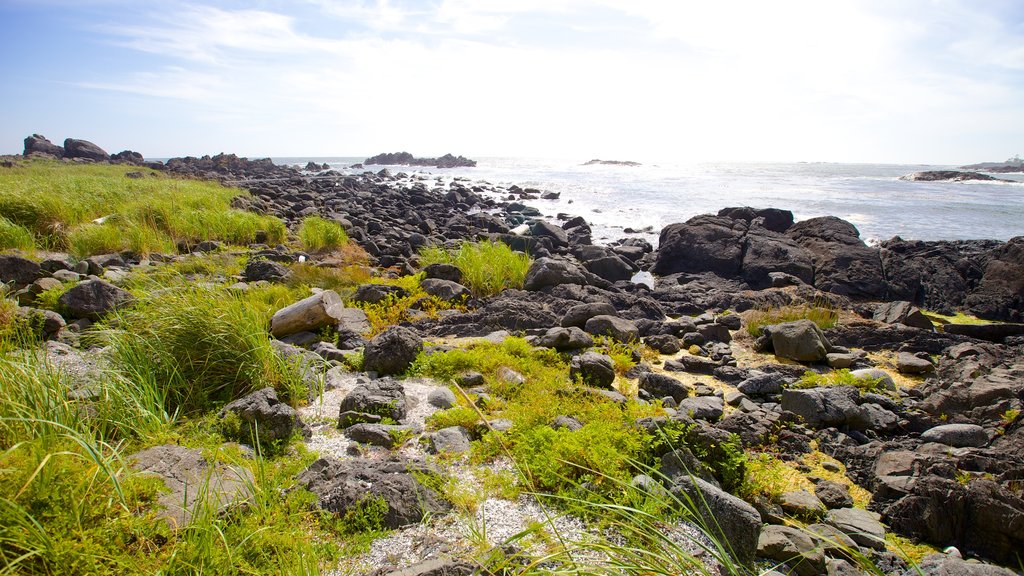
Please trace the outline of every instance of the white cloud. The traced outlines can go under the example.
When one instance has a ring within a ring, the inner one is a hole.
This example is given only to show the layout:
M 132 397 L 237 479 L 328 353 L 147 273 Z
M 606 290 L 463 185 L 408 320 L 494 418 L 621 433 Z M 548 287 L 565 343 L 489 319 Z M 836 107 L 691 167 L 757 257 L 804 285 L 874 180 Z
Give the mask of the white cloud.
M 929 148 L 947 153 L 948 143 L 936 143 L 943 125 L 965 132 L 997 116 L 1021 129 L 1021 86 L 996 75 L 979 74 L 978 65 L 1015 71 L 1024 52 L 1020 37 L 992 16 L 971 14 L 968 6 L 952 4 L 947 11 L 860 2 L 665 2 L 653 0 L 598 0 L 603 10 L 621 15 L 606 26 L 577 26 L 595 5 L 581 0 L 445 0 L 423 9 L 388 1 L 307 0 L 329 23 L 299 11 L 241 10 L 184 4 L 138 23 L 103 28 L 119 45 L 154 56 L 149 70 L 83 83 L 87 87 L 191 102 L 194 122 L 242 134 L 246 153 L 359 153 L 403 147 L 421 154 L 443 153 L 647 157 L 699 159 L 830 159 L 835 160 L 928 159 Z M 554 39 L 523 34 L 519 17 L 545 18 L 552 28 L 588 35 L 586 43 L 561 45 Z M 951 22 L 960 18 L 972 25 L 950 36 Z

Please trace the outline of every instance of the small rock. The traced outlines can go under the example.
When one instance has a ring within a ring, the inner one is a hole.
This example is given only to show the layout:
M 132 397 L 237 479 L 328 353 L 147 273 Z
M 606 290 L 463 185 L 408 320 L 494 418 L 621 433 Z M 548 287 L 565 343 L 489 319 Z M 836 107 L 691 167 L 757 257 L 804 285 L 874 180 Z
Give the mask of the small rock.
M 592 352 L 586 352 L 571 359 L 570 364 L 569 378 L 574 380 L 578 378 L 583 384 L 600 388 L 610 388 L 615 379 L 614 363 L 609 356 Z
M 815 495 L 803 490 L 791 491 L 782 493 L 779 498 L 779 503 L 784 512 L 796 518 L 805 520 L 812 519 L 818 519 L 826 512 L 826 507 L 822 501 Z
M 429 393 L 427 397 L 427 401 L 430 405 L 440 409 L 448 409 L 454 407 L 457 403 L 457 399 L 454 393 L 448 387 L 438 387 Z
M 925 374 L 933 372 L 935 368 L 931 362 L 925 359 L 920 358 L 909 352 L 899 352 L 897 359 L 897 368 L 900 373 L 905 374 Z
M 376 336 L 368 343 L 364 350 L 364 371 L 374 371 L 382 375 L 400 374 L 409 368 L 423 348 L 423 341 L 413 330 L 399 326 L 395 326 Z

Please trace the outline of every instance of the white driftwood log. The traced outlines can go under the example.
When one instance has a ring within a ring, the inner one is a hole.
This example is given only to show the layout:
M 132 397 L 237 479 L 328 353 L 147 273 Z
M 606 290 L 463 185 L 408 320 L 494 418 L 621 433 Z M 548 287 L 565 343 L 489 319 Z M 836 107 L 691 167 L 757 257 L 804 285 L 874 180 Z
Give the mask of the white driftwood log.
M 278 310 L 273 316 L 271 322 L 271 332 L 274 337 L 281 337 L 305 331 L 314 331 L 325 326 L 337 324 L 343 313 L 344 305 L 337 292 L 326 290 Z

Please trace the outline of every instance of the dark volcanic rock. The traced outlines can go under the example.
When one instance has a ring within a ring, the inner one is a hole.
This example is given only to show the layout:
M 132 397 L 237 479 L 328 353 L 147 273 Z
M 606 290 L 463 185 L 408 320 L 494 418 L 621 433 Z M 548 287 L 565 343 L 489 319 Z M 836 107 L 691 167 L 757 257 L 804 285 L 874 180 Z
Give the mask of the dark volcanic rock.
M 978 285 L 991 252 L 1003 243 L 995 241 L 940 241 L 936 242 L 906 241 L 897 237 L 879 244 L 880 253 L 890 290 L 889 297 L 895 300 L 906 300 L 924 308 L 950 315 L 963 307 L 964 300 Z
M 1010 180 L 1001 179 L 977 172 L 971 172 L 947 170 L 939 170 L 935 171 L 924 171 L 911 173 L 900 177 L 900 180 L 909 181 L 921 181 L 928 182 L 941 181 L 952 182 L 975 181 L 1001 181 L 1010 182 Z
M 461 156 L 456 157 L 450 154 L 446 154 L 437 158 L 416 158 L 411 154 L 407 152 L 398 152 L 396 153 L 383 153 L 366 159 L 362 164 L 367 165 L 397 165 L 424 166 L 441 168 L 464 167 L 475 167 L 477 162 Z
M 382 378 L 356 387 L 343 399 L 340 408 L 339 415 L 347 413 L 366 414 L 389 418 L 395 421 L 399 421 L 406 417 L 406 398 L 403 385 L 399 382 L 390 378 Z
M 71 317 L 78 318 L 88 318 L 92 320 L 97 320 L 104 314 L 113 310 L 129 305 L 134 301 L 134 297 L 128 292 L 103 280 L 95 279 L 83 282 L 70 289 L 59 298 L 59 303 L 67 309 Z
M 38 134 L 34 134 L 24 139 L 24 150 L 23 155 L 28 156 L 34 153 L 39 154 L 50 155 L 61 159 L 64 155 L 64 148 L 51 142 L 43 136 Z
M 287 439 L 297 430 L 301 430 L 305 427 L 298 414 L 292 407 L 280 401 L 273 387 L 269 387 L 251 393 L 224 406 L 219 415 L 222 420 L 229 414 L 233 414 L 240 419 L 241 429 L 237 430 L 239 436 L 233 439 L 245 442 L 251 442 L 253 432 L 260 441 L 268 444 L 273 442 Z
M 600 388 L 610 388 L 615 378 L 614 364 L 609 356 L 592 352 L 586 353 L 573 357 L 570 363 L 570 379 L 580 379 L 583 384 Z
M 364 353 L 364 369 L 368 371 L 375 371 L 382 375 L 400 374 L 409 367 L 423 348 L 423 339 L 412 330 L 399 326 L 395 326 L 372 338 L 365 348 Z
M 794 222 L 794 217 L 791 211 L 773 208 L 759 209 L 748 207 L 728 207 L 720 210 L 717 215 L 745 221 L 749 223 L 756 218 L 760 218 L 762 228 L 783 234 Z
M 1015 237 L 991 252 L 977 289 L 965 298 L 965 304 L 967 309 L 980 317 L 1018 322 L 1024 320 L 1024 237 Z
M 430 473 L 418 463 L 395 459 L 383 461 L 361 459 L 343 462 L 332 458 L 321 458 L 299 475 L 298 480 L 301 485 L 317 495 L 320 507 L 341 517 L 356 511 L 371 499 L 381 499 L 388 505 L 383 517 L 383 526 L 393 529 L 420 522 L 427 515 L 445 512 L 449 507 L 439 495 L 416 480 L 414 473 Z
M 877 307 L 872 318 L 877 321 L 889 324 L 901 324 L 912 327 L 926 330 L 930 330 L 934 329 L 932 322 L 917 308 L 907 301 L 895 301 L 883 304 Z
M 110 157 L 108 153 L 94 143 L 84 140 L 68 138 L 64 142 L 64 156 L 67 158 L 80 158 L 98 161 L 108 161 Z
M 280 282 L 286 280 L 291 274 L 290 270 L 281 263 L 263 259 L 250 259 L 247 263 L 242 274 L 243 279 L 248 282 L 253 282 L 263 280 L 273 282 Z
M 878 249 L 869 248 L 860 238 L 858 231 L 854 225 L 835 217 L 827 216 L 798 222 L 787 230 L 786 235 L 793 239 L 812 255 L 814 267 L 814 284 L 818 289 L 857 298 L 880 298 L 886 294 L 887 289 Z
M 0 255 L 0 283 L 11 283 L 18 287 L 33 283 L 40 276 L 41 270 L 40 264 L 26 258 L 15 255 L 7 254 L 5 255 Z
M 683 272 L 692 273 L 711 272 L 723 277 L 731 278 L 739 275 L 743 257 L 741 240 L 748 228 L 745 222 L 725 217 L 701 215 L 692 218 L 685 223 L 666 226 L 660 233 L 659 246 L 653 272 L 663 276 Z

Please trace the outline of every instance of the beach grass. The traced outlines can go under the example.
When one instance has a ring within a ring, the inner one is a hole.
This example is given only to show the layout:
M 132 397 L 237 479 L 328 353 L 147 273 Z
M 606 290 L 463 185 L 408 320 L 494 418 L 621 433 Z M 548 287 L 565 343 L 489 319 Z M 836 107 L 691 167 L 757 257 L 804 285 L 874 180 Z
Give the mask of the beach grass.
M 0 172 L 0 246 L 11 248 L 69 251 L 79 257 L 125 250 L 146 254 L 154 252 L 174 252 L 179 244 L 189 246 L 208 239 L 238 245 L 255 243 L 258 231 L 265 234 L 268 242 L 283 242 L 286 236 L 285 226 L 279 219 L 231 208 L 232 198 L 248 194 L 242 190 L 207 181 L 176 179 L 147 168 L 106 164 L 70 164 L 44 160 L 25 160 Z

